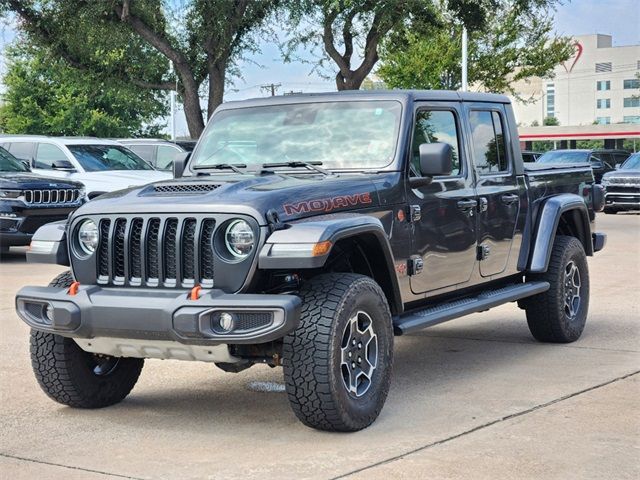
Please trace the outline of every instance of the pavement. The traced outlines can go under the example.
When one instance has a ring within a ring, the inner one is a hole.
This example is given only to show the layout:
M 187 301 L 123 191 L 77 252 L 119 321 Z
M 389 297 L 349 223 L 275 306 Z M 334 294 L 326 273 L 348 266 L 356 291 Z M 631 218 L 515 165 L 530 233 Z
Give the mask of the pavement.
M 313 431 L 297 421 L 281 388 L 283 371 L 259 365 L 238 374 L 225 373 L 210 364 L 174 361 L 148 360 L 133 393 L 119 405 L 99 410 L 76 410 L 54 403 L 41 392 L 31 372 L 28 350 L 28 329 L 14 314 L 13 298 L 20 285 L 44 285 L 64 268 L 50 265 L 27 265 L 20 250 L 3 259 L 0 269 L 0 479 L 103 479 L 107 478 L 226 479 L 454 479 L 459 478 L 640 479 L 640 307 L 640 214 L 598 215 L 598 229 L 609 234 L 607 248 L 589 260 L 591 276 L 591 304 L 586 330 L 580 340 L 567 346 L 536 343 L 529 334 L 523 312 L 512 304 L 450 322 L 397 340 L 392 388 L 380 418 L 369 429 L 348 435 Z

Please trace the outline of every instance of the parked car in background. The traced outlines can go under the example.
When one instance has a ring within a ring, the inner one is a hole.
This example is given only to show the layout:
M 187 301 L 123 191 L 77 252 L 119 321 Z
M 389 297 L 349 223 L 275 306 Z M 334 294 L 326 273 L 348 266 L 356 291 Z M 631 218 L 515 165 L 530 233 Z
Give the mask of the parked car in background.
M 605 199 L 605 213 L 614 214 L 619 211 L 628 210 L 640 210 L 640 152 L 631 155 L 619 168 L 604 175 L 602 179 L 602 185 L 606 188 Z
M 536 161 L 542 154 L 542 152 L 531 151 L 527 150 L 523 150 L 522 153 L 522 157 L 524 162 L 527 163 L 532 163 Z
M 69 214 L 83 203 L 85 199 L 85 193 L 82 183 L 56 178 L 44 177 L 30 172 L 27 166 L 17 159 L 6 150 L 0 147 L 0 247 L 4 252 L 11 246 L 23 246 L 29 244 L 32 236 L 38 228 L 47 223 L 66 219 Z
M 116 141 L 85 137 L 13 136 L 0 137 L 1 145 L 16 157 L 27 162 L 35 173 L 84 183 L 89 200 L 101 194 L 134 186 L 142 185 L 171 178 L 170 174 L 158 171 L 133 152 Z
M 197 142 L 193 140 L 173 141 L 161 139 L 120 139 L 118 142 L 124 145 L 159 170 L 169 171 L 172 170 L 173 161 L 179 153 L 192 152 Z
M 601 182 L 603 175 L 610 171 L 615 170 L 616 166 L 621 164 L 629 157 L 629 152 L 621 150 L 599 150 L 577 149 L 563 149 L 561 150 L 555 150 L 547 152 L 539 157 L 535 162 L 553 164 L 565 164 L 588 163 L 591 165 L 597 183 Z

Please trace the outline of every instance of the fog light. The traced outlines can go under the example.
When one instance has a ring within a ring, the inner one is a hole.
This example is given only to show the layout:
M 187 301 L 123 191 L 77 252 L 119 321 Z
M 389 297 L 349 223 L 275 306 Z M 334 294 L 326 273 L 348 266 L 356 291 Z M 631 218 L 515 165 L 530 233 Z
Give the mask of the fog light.
M 48 304 L 45 309 L 44 312 L 45 319 L 49 321 L 47 322 L 53 323 L 54 315 L 54 307 L 50 304 Z
M 235 321 L 234 322 L 234 317 L 231 313 L 225 312 L 221 312 L 217 317 L 216 321 L 214 321 L 213 329 L 223 333 L 229 332 L 233 330 Z

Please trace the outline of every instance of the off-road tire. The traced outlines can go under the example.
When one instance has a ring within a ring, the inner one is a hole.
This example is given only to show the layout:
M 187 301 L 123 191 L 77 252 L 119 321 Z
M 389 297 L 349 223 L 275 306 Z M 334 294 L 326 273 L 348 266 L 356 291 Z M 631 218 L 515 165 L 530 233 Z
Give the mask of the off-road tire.
M 130 392 L 136 383 L 144 363 L 144 359 L 128 358 L 100 357 L 84 351 L 72 339 L 55 334 L 32 330 L 30 337 L 30 348 L 32 367 L 36 378 L 43 391 L 52 399 L 62 404 L 78 408 L 101 408 L 115 404 L 123 400 Z M 67 271 L 57 276 L 48 286 L 64 288 L 69 287 L 74 280 L 71 272 Z M 103 363 L 106 359 L 112 359 L 113 367 L 99 376 L 93 371 L 97 363 Z
M 552 251 L 548 269 L 545 273 L 529 276 L 533 280 L 542 280 L 550 283 L 550 288 L 546 292 L 527 298 L 524 304 L 526 312 L 527 322 L 531 333 L 539 342 L 570 343 L 579 339 L 585 327 L 589 303 L 589 280 L 587 260 L 583 246 L 577 238 L 569 236 L 556 236 Z M 565 310 L 565 296 L 567 292 L 565 284 L 565 272 L 571 262 L 578 268 L 580 283 L 580 304 L 574 317 L 570 318 Z
M 357 431 L 369 426 L 378 416 L 384 404 L 389 390 L 393 358 L 393 334 L 391 314 L 384 294 L 376 282 L 364 275 L 335 273 L 321 275 L 304 284 L 300 292 L 303 301 L 299 326 L 284 339 L 283 354 L 284 377 L 289 401 L 297 417 L 306 425 L 317 429 L 331 431 Z M 360 396 L 349 392 L 344 382 L 341 367 L 341 354 L 345 324 L 358 312 L 364 312 L 370 317 L 377 339 L 377 365 L 371 376 L 370 387 Z

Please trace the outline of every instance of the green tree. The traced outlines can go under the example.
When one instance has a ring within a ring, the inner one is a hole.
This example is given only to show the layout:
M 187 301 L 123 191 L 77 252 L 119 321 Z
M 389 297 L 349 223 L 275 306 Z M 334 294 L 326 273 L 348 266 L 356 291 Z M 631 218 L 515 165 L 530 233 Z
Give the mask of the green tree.
M 559 119 L 558 121 L 557 117 L 552 116 L 548 116 L 543 119 L 543 126 L 559 126 L 560 124 Z
M 515 1 L 497 0 L 491 13 L 481 27 L 469 29 L 469 66 L 468 75 L 469 83 L 481 85 L 486 91 L 515 94 L 513 83 L 532 76 L 548 76 L 558 64 L 570 58 L 574 50 L 571 39 L 556 36 L 552 33 L 553 25 L 550 13 L 554 1 Z M 381 64 L 377 72 L 389 88 L 460 89 L 462 80 L 461 67 L 461 47 L 462 21 L 445 13 L 440 23 L 425 26 L 421 29 L 397 31 L 385 40 L 381 53 Z
M 101 1 L 79 0 L 0 0 L 0 9 L 10 10 L 19 16 L 21 30 L 32 43 L 46 47 L 83 74 L 89 72 L 101 78 L 109 77 L 150 90 L 177 90 L 182 99 L 188 127 L 192 137 L 198 137 L 204 128 L 204 112 L 200 102 L 201 89 L 208 97 L 206 112 L 209 117 L 222 101 L 227 77 L 237 73 L 236 65 L 246 52 L 256 51 L 258 47 L 254 34 L 265 30 L 266 21 L 281 0 L 192 0 L 183 2 L 179 5 L 172 1 L 140 0 L 115 0 Z M 174 68 L 175 78 L 169 73 L 169 63 Z
M 155 123 L 160 116 L 166 115 L 166 101 L 162 92 L 150 90 L 110 78 L 105 78 L 89 73 L 78 75 L 77 71 L 47 49 L 23 45 L 6 50 L 7 71 L 4 77 L 5 91 L 0 109 L 0 129 L 5 133 L 15 133 L 61 135 L 85 135 L 105 137 L 116 137 L 148 135 L 157 135 L 162 125 Z

